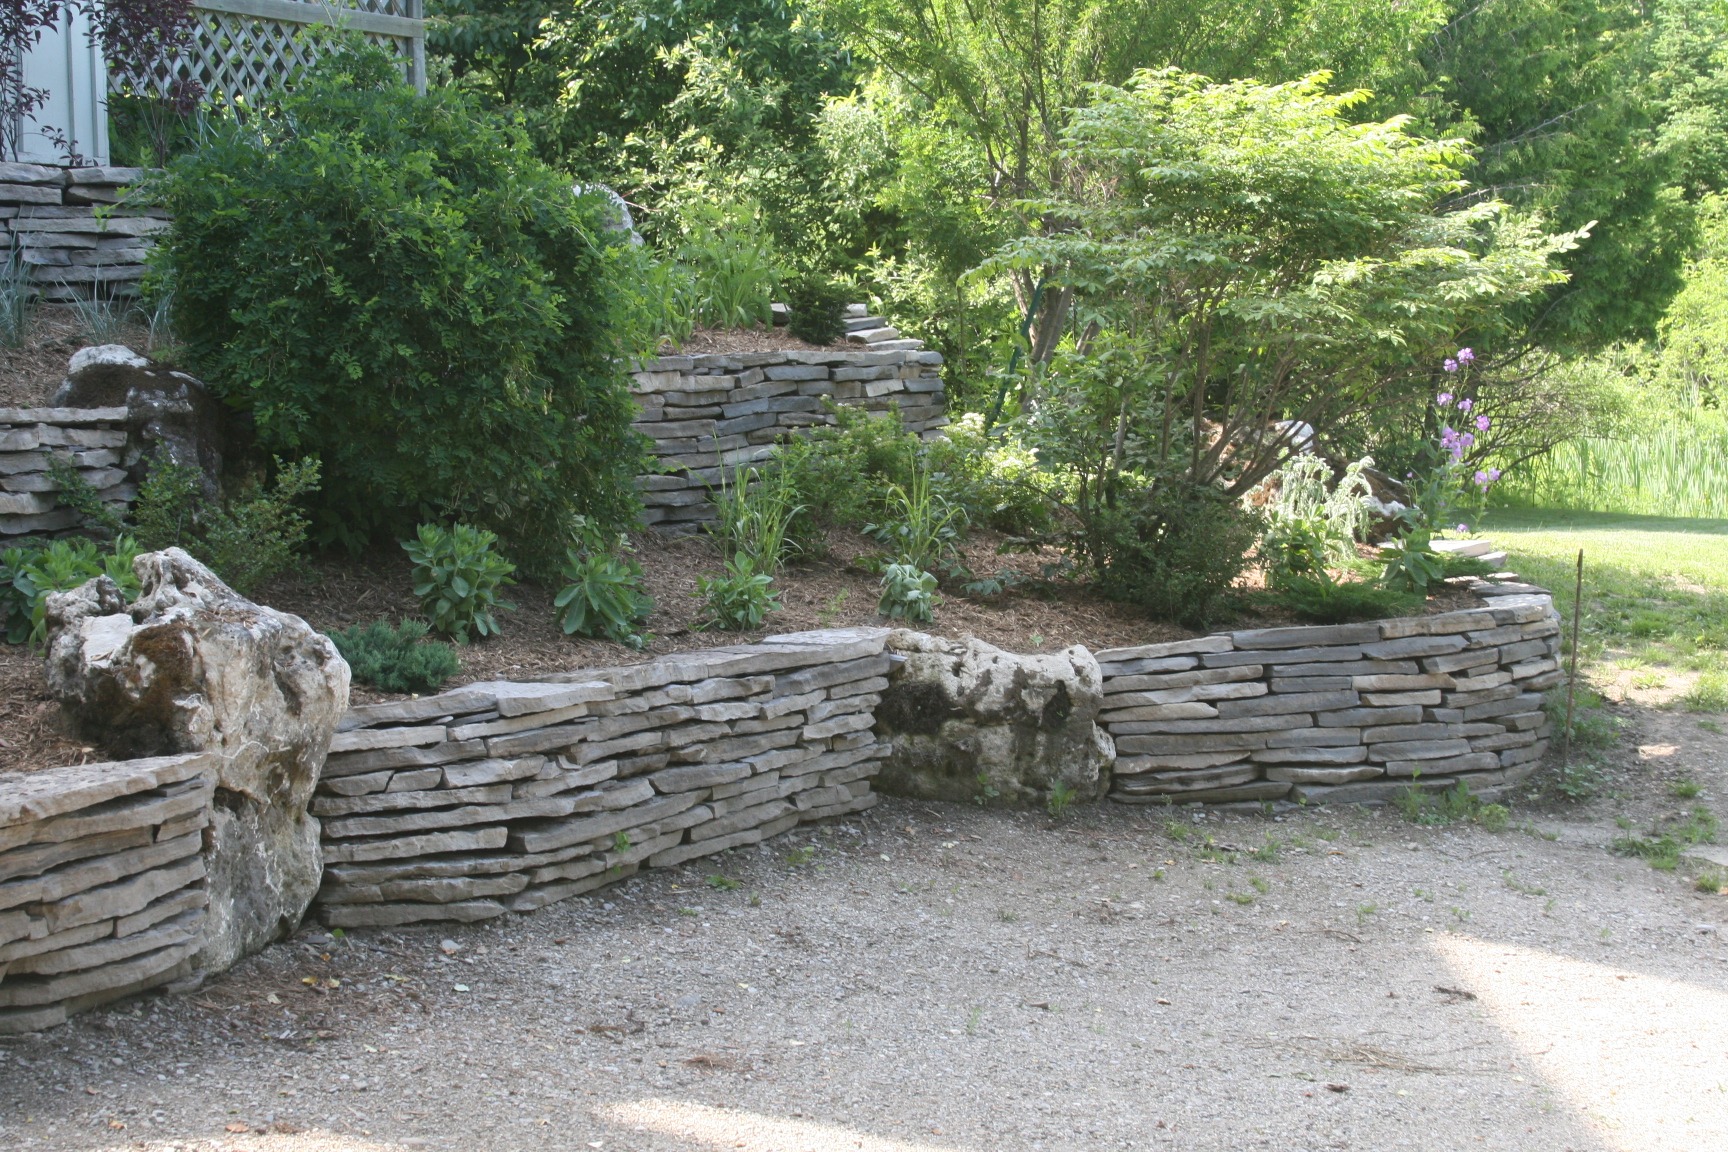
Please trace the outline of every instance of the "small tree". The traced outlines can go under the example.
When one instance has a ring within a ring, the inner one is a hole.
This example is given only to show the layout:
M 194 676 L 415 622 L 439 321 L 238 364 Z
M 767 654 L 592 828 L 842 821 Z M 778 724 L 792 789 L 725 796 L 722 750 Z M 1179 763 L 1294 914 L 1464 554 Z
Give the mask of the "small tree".
M 1363 410 L 1405 398 L 1414 391 L 1420 357 L 1466 328 L 1491 334 L 1502 308 L 1564 278 L 1548 261 L 1582 234 L 1546 235 L 1535 218 L 1514 215 L 1498 200 L 1465 197 L 1463 143 L 1410 136 L 1404 118 L 1357 124 L 1345 117 L 1366 93 L 1328 94 L 1325 73 L 1276 87 L 1248 81 L 1222 84 L 1179 71 L 1142 71 L 1124 88 L 1097 85 L 1063 136 L 1069 187 L 1059 195 L 1026 206 L 1038 227 L 999 250 L 976 274 L 1054 269 L 1054 283 L 1073 290 L 1087 333 L 1023 394 L 1028 410 L 1053 402 L 1061 409 L 1062 454 L 1103 504 L 1112 503 L 1120 475 L 1173 476 L 1239 496 L 1269 474 L 1300 442 Z

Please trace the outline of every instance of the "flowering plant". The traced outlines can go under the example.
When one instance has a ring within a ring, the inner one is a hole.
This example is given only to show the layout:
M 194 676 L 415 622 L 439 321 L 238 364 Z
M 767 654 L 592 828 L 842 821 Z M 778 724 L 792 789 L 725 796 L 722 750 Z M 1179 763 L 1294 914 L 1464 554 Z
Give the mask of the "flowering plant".
M 1399 515 L 1404 523 L 1390 548 L 1385 582 L 1420 592 L 1442 570 L 1430 547 L 1434 533 L 1450 528 L 1466 533 L 1470 527 L 1461 517 L 1480 511 L 1489 489 L 1501 476 L 1500 470 L 1473 467 L 1479 435 L 1492 429 L 1492 421 L 1486 414 L 1473 414 L 1477 401 L 1464 393 L 1469 388 L 1471 367 L 1476 359 L 1473 349 L 1466 347 L 1444 360 L 1442 368 L 1458 382 L 1437 394 L 1427 417 L 1431 430 L 1418 447 L 1418 463 L 1405 475 L 1409 504 Z

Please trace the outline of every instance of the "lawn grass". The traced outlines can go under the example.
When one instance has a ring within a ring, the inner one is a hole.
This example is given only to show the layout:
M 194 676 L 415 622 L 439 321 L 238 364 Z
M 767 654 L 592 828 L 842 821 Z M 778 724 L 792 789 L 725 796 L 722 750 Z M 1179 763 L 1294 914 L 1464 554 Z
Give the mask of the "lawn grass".
M 1510 553 L 1509 564 L 1527 579 L 1551 588 L 1569 628 L 1577 552 L 1585 552 L 1584 609 L 1579 657 L 1591 673 L 1650 677 L 1653 687 L 1666 670 L 1685 672 L 1691 685 L 1681 704 L 1705 711 L 1728 710 L 1728 520 L 1626 515 L 1596 512 L 1501 509 L 1488 511 L 1478 529 Z

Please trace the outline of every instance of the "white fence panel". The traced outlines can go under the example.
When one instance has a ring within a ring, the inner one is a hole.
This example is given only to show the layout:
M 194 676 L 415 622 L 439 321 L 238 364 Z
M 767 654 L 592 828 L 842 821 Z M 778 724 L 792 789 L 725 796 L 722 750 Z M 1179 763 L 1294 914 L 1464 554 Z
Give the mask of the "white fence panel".
M 46 98 L 30 117 L 21 118 L 13 137 L 17 142 L 15 160 L 43 164 L 81 163 L 103 165 L 108 164 L 107 70 L 101 46 L 92 39 L 89 15 L 82 12 L 63 14 L 59 27 L 45 30 L 39 42 L 25 55 L 21 69 L 24 86 L 45 91 Z

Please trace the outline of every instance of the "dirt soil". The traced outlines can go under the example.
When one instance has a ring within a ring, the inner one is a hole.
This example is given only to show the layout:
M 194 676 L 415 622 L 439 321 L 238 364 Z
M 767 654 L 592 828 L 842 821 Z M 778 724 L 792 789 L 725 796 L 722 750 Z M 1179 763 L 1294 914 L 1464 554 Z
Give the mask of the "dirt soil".
M 84 337 L 75 310 L 65 305 L 41 305 L 35 309 L 23 346 L 15 349 L 0 349 L 0 407 L 34 407 L 50 405 L 52 395 L 66 376 L 67 365 L 72 355 L 91 342 Z M 142 351 L 148 344 L 148 329 L 135 325 L 125 325 L 118 340 Z
M 785 327 L 769 327 L 758 326 L 746 329 L 696 329 L 682 345 L 667 349 L 666 355 L 692 355 L 726 353 L 745 353 L 792 350 L 805 351 L 820 351 L 834 346 L 812 344 L 795 336 Z M 863 345 L 851 346 L 854 350 L 866 350 Z
M 522 679 L 579 668 L 626 665 L 670 652 L 756 640 L 767 634 L 831 627 L 878 626 L 888 622 L 875 613 L 880 582 L 869 566 L 881 550 L 861 533 L 832 532 L 827 555 L 788 566 L 777 580 L 782 604 L 761 632 L 743 633 L 703 630 L 705 615 L 696 579 L 721 568 L 718 551 L 706 536 L 638 535 L 635 552 L 657 607 L 647 626 L 654 639 L 641 653 L 616 643 L 565 636 L 554 617 L 554 589 L 524 583 L 506 590 L 516 610 L 500 614 L 503 636 L 459 647 L 462 669 L 452 684 L 485 679 Z M 1182 638 L 1195 633 L 1094 595 L 1080 584 L 1033 581 L 988 598 L 945 593 L 934 623 L 920 628 L 949 637 L 973 636 L 1012 652 L 1054 651 L 1077 643 L 1096 650 Z M 258 590 L 256 601 L 300 616 L 325 633 L 380 618 L 395 621 L 419 614 L 411 589 L 411 563 L 399 549 L 384 547 L 358 558 L 327 556 Z M 0 712 L 0 770 L 31 770 L 100 758 L 101 753 L 71 732 L 43 684 L 40 651 L 0 644 L 0 688 L 14 705 Z M 1008 566 L 1032 578 L 1062 558 L 1054 549 L 999 555 L 1002 536 L 978 531 L 962 547 L 968 567 L 978 575 L 995 575 Z M 1244 609 L 1219 627 L 1264 627 L 1303 623 L 1284 613 Z M 1481 602 L 1471 594 L 1444 588 L 1430 597 L 1427 612 L 1447 611 Z M 353 701 L 360 704 L 393 697 L 363 685 L 353 686 Z
M 97 1012 L 43 1035 L 0 1041 L 0 1148 L 304 1152 L 746 1149 L 758 1152 L 991 1152 L 1026 1149 L 1510 1149 L 1621 1152 L 1728 1147 L 1728 896 L 1698 892 L 1690 865 L 1668 874 L 1605 850 L 1622 829 L 1700 803 L 1728 817 L 1728 739 L 1689 718 L 1631 709 L 1606 792 L 1586 805 L 1515 802 L 1512 828 L 1415 827 L 1387 809 L 1204 812 L 1100 805 L 1048 816 L 889 800 L 867 814 L 498 923 L 332 937 L 310 927 L 198 989 Z M 1681 778 L 1704 785 L 1700 798 L 1675 801 L 1666 788 Z

